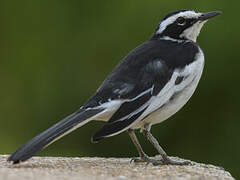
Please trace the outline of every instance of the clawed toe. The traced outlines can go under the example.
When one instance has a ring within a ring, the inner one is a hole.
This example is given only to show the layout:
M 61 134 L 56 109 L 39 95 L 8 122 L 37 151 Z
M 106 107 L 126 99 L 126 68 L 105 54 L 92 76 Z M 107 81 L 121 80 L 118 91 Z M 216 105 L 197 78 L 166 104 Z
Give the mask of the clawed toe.
M 162 159 L 163 164 L 170 165 L 180 165 L 178 166 L 185 165 L 189 165 L 192 163 L 189 161 L 179 161 L 171 160 L 171 159 L 167 157 L 167 159 L 166 157 L 163 161 Z
M 162 160 L 151 159 L 151 158 L 146 157 L 144 158 L 132 158 L 130 162 L 130 163 L 134 162 L 132 163 L 142 163 L 153 164 L 155 166 L 159 165 L 163 165 L 164 164 Z
M 150 132 L 150 128 L 151 128 L 150 124 L 146 124 L 148 125 L 144 126 L 143 133 L 147 138 L 154 146 L 157 150 L 159 154 L 163 158 L 159 159 L 155 159 L 148 157 L 148 155 L 144 153 L 144 152 L 134 132 L 134 130 L 130 129 L 128 131 L 131 138 L 138 151 L 140 157 L 138 158 L 132 158 L 130 162 L 130 163 L 134 162 L 135 163 L 144 163 L 144 162 L 148 164 L 150 163 L 154 165 L 154 166 L 161 165 L 180 165 L 178 166 L 185 165 L 189 165 L 192 163 L 189 161 L 178 161 L 172 160 L 168 157 L 166 153 L 161 147 L 158 142 L 152 135 Z
M 151 163 L 151 159 L 150 158 L 146 156 L 147 157 L 135 157 L 131 159 L 130 163 L 148 163 L 146 164 Z
M 178 165 L 180 166 L 185 165 L 189 165 L 192 163 L 189 161 L 176 161 L 169 159 L 171 158 L 163 159 L 155 159 L 144 157 L 146 158 L 139 158 L 135 157 L 137 158 L 132 158 L 130 162 L 130 163 L 134 162 L 132 163 L 144 163 L 144 162 L 148 164 L 150 164 L 150 163 L 155 166 L 162 165 Z
M 131 163 L 137 163 L 146 162 L 144 160 L 140 158 L 135 157 L 131 159 L 130 162 Z

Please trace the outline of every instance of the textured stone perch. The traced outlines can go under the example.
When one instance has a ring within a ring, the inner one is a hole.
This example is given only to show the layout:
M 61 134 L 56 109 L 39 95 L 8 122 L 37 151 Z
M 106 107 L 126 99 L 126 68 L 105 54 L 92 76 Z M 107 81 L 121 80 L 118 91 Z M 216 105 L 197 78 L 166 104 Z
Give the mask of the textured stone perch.
M 175 166 L 169 165 L 157 166 L 153 166 L 150 164 L 146 165 L 146 163 L 137 164 L 131 163 L 129 158 L 74 158 L 52 157 L 35 157 L 26 162 L 17 165 L 13 165 L 7 162 L 6 162 L 8 155 L 0 155 L 0 180 L 60 180 L 64 179 L 69 180 L 122 180 L 126 179 L 139 180 L 147 179 L 152 180 L 156 179 L 167 180 L 235 180 L 229 173 L 220 167 L 192 162 L 192 165 L 184 166 Z M 172 157 L 174 159 L 182 160 L 178 158 Z

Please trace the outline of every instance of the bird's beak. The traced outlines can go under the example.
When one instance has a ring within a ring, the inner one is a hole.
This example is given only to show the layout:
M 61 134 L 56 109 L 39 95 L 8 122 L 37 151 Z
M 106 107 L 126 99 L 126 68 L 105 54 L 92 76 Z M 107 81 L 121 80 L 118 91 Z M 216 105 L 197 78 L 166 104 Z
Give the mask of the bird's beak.
M 213 12 L 201 13 L 203 14 L 199 17 L 199 21 L 205 21 L 209 19 L 219 15 L 223 13 L 219 11 L 215 11 Z

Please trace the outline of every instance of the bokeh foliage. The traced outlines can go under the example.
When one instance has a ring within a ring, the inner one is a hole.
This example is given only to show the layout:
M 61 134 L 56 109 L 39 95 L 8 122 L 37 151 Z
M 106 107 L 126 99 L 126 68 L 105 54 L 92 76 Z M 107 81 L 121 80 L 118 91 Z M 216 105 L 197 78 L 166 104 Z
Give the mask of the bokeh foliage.
M 205 53 L 206 65 L 199 87 L 187 105 L 175 116 L 161 124 L 153 127 L 153 133 L 169 154 L 186 158 L 200 162 L 216 164 L 224 167 L 236 177 L 240 177 L 240 156 L 239 129 L 240 125 L 239 116 L 240 99 L 239 70 L 239 23 L 238 16 L 240 2 L 231 0 L 203 0 L 199 1 L 185 0 L 181 1 L 131 0 L 112 1 L 108 0 L 97 1 L 77 0 L 62 1 L 52 0 L 31 1 L 27 0 L 19 1 L 15 0 L 11 1 L 4 0 L 0 1 L 0 80 L 1 84 L 0 93 L 0 142 L 0 154 L 11 153 L 28 140 L 78 108 L 91 96 L 107 75 L 126 54 L 132 49 L 149 38 L 162 16 L 171 11 L 179 9 L 192 9 L 203 11 L 222 10 L 223 14 L 205 25 L 198 41 Z M 91 144 L 90 137 L 103 123 L 97 122 L 92 122 L 55 143 L 43 151 L 38 155 L 51 156 L 82 156 L 129 157 L 138 155 L 126 132 L 96 144 Z M 157 154 L 152 146 L 143 139 L 141 134 L 138 134 L 145 150 L 151 155 Z

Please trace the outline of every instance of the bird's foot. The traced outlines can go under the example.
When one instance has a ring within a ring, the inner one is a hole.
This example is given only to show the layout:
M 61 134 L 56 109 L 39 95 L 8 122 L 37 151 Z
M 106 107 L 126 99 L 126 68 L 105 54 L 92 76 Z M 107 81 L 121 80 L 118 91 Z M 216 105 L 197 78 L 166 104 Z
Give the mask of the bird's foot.
M 131 159 L 130 163 L 133 163 L 131 162 L 136 163 L 148 163 L 146 164 L 152 163 L 152 159 L 147 156 L 143 156 L 145 157 L 135 157 Z
M 154 159 L 150 158 L 147 156 L 145 157 L 133 158 L 132 157 L 131 162 L 137 163 L 141 163 L 146 162 L 144 163 L 150 164 L 150 163 L 154 165 L 154 166 L 163 165 L 178 165 L 180 166 L 185 165 L 189 165 L 192 163 L 189 161 L 179 161 L 171 160 L 168 156 L 166 159 L 166 157 L 163 159 Z
M 189 161 L 178 161 L 170 159 L 167 155 L 167 157 L 165 157 L 160 160 L 162 163 L 162 164 L 167 165 L 177 165 L 181 166 L 182 165 L 189 165 L 192 163 Z

